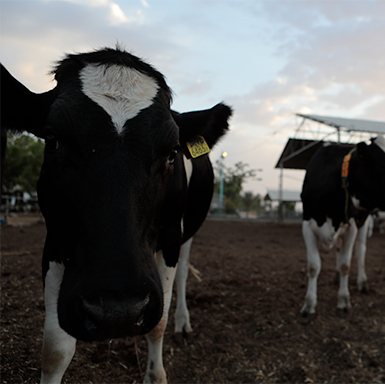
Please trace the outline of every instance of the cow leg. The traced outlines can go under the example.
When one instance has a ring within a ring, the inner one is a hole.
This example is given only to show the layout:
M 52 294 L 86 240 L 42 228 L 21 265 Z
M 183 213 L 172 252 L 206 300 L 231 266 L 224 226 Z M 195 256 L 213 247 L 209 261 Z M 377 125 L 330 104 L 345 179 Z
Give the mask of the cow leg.
M 175 331 L 176 335 L 181 337 L 185 337 L 192 332 L 192 328 L 190 322 L 190 317 L 189 312 L 187 307 L 186 296 L 186 287 L 188 275 L 189 267 L 189 259 L 191 246 L 193 238 L 191 238 L 182 245 L 180 253 L 176 275 L 176 279 L 177 299 L 175 317 Z
M 317 281 L 321 268 L 321 261 L 318 249 L 316 236 L 310 225 L 310 221 L 303 221 L 302 226 L 302 230 L 306 248 L 307 250 L 307 269 L 308 283 L 307 292 L 305 298 L 305 302 L 300 312 L 304 315 L 314 314 L 316 309 L 317 301 Z
M 372 220 L 371 216 L 369 215 L 364 224 L 358 231 L 355 252 L 356 250 L 357 263 L 358 267 L 357 280 L 358 289 L 363 293 L 367 293 L 368 291 L 367 276 L 365 270 L 365 257 L 367 248 L 366 243 L 370 224 Z
M 171 304 L 173 283 L 175 278 L 176 268 L 168 267 L 166 265 L 163 257 L 162 252 L 158 252 L 155 257 L 164 293 L 164 304 L 163 315 L 157 326 L 146 336 L 148 343 L 148 359 L 146 372 L 144 382 L 145 384 L 162 383 L 167 383 L 166 375 L 163 364 L 163 358 L 162 354 L 163 348 L 163 339 L 165 330 L 167 325 L 169 309 Z
M 57 311 L 57 304 L 61 282 L 64 272 L 64 265 L 54 262 L 50 262 L 48 271 L 45 278 L 45 288 L 44 292 L 45 306 L 45 318 L 43 342 L 42 363 L 41 384 L 56 383 L 60 383 L 63 376 L 75 353 L 76 339 L 65 332 L 59 325 Z
M 367 219 L 368 223 L 367 236 L 368 237 L 370 238 L 373 234 L 374 226 L 374 220 L 373 215 L 369 215 Z M 365 226 L 366 222 L 364 225 Z
M 385 232 L 385 222 L 384 220 L 380 220 L 379 223 L 379 232 L 380 234 L 384 234 Z
M 340 283 L 338 293 L 338 298 L 337 309 L 345 312 L 349 311 L 351 306 L 350 303 L 350 295 L 348 287 L 348 281 L 350 269 L 351 260 L 354 244 L 357 234 L 357 227 L 354 219 L 352 217 L 349 221 L 349 226 L 343 236 L 343 244 L 341 250 L 337 255 L 337 270 L 340 276 Z

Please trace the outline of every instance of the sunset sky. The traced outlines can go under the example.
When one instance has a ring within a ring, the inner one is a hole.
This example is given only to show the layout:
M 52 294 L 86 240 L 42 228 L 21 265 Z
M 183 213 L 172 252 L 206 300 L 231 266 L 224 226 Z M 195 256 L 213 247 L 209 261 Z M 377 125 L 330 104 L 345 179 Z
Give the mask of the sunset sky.
M 341 0 L 337 1 L 277 0 L 262 1 L 250 0 L 68 0 L 64 1 L 42 0 L 1 0 L 1 61 L 10 72 L 34 92 L 42 92 L 54 87 L 52 77 L 48 74 L 54 62 L 67 53 L 87 51 L 106 46 L 113 46 L 118 42 L 129 51 L 149 62 L 165 75 L 174 93 L 173 109 L 180 112 L 208 108 L 222 101 L 232 106 L 234 110 L 230 132 L 212 152 L 211 159 L 215 162 L 223 151 L 229 152 L 225 165 L 232 166 L 241 160 L 254 169 L 264 169 L 256 176 L 263 181 L 248 181 L 244 189 L 265 195 L 267 189 L 278 189 L 279 172 L 274 167 L 289 136 L 293 135 L 300 121 L 294 113 L 304 113 L 385 121 L 385 0 Z M 301 190 L 304 171 L 286 171 L 284 181 L 284 189 Z

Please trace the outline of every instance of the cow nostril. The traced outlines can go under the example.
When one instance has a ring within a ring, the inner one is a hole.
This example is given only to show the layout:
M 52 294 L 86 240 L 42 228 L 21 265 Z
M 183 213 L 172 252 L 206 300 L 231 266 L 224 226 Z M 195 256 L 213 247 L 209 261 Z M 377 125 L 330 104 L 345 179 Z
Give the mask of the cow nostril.
M 146 325 L 146 311 L 150 303 L 150 293 L 143 299 L 129 298 L 127 294 L 123 299 L 121 294 L 117 295 L 105 297 L 93 297 L 89 299 L 82 298 L 82 304 L 85 314 L 84 325 L 89 333 L 93 333 L 104 332 L 109 329 L 113 334 L 120 329 L 127 331 L 132 328 L 132 332 L 138 332 Z
M 94 304 L 87 301 L 88 300 L 83 299 L 82 302 L 83 307 L 86 311 L 89 314 L 93 317 L 95 318 L 99 318 L 103 317 L 104 312 L 103 309 L 103 305 Z
M 145 309 L 148 305 L 150 301 L 150 295 L 149 293 L 143 301 L 143 309 Z
M 93 333 L 97 331 L 97 326 L 87 317 L 84 324 L 85 327 L 88 332 Z
M 135 326 L 140 327 L 144 324 L 144 315 L 146 308 L 147 308 L 150 301 L 150 294 L 148 294 L 143 302 L 141 303 L 142 307 L 140 310 L 139 315 L 135 324 Z
M 134 324 L 138 327 L 141 327 L 144 323 L 144 314 L 141 314 L 137 320 L 138 321 Z

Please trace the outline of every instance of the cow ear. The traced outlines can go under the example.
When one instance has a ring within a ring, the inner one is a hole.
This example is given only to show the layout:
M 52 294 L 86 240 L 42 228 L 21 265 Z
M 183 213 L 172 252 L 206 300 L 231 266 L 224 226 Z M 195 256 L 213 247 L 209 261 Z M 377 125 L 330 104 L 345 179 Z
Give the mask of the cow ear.
M 55 89 L 41 94 L 34 93 L 29 90 L 9 73 L 7 69 L 1 64 L 1 125 L 2 129 L 6 129 L 15 132 L 22 132 L 26 131 L 41 137 L 48 113 L 54 99 Z
M 173 117 L 180 130 L 180 142 L 183 147 L 187 142 L 191 142 L 197 139 L 198 136 L 203 136 L 210 148 L 212 148 L 218 141 L 228 130 L 228 121 L 232 113 L 232 109 L 228 106 L 222 103 L 220 103 L 210 109 L 190 112 L 180 114 L 176 112 L 172 111 Z
M 368 159 L 368 146 L 365 142 L 361 142 L 357 144 L 357 154 L 359 159 L 363 161 L 367 161 Z

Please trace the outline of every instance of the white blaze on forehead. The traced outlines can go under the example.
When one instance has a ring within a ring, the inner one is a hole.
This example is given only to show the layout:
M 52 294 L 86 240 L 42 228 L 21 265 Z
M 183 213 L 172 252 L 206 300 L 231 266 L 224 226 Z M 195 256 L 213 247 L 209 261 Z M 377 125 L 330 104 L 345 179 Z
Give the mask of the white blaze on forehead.
M 80 78 L 82 82 L 82 89 L 85 94 L 104 109 L 109 114 L 118 133 L 122 133 L 126 121 L 135 117 L 142 110 L 152 105 L 153 99 L 156 95 L 159 87 L 156 80 L 132 68 L 119 65 L 104 65 L 88 64 L 80 73 Z
M 385 138 L 381 135 L 379 135 L 374 141 L 375 144 L 378 145 L 385 153 Z

